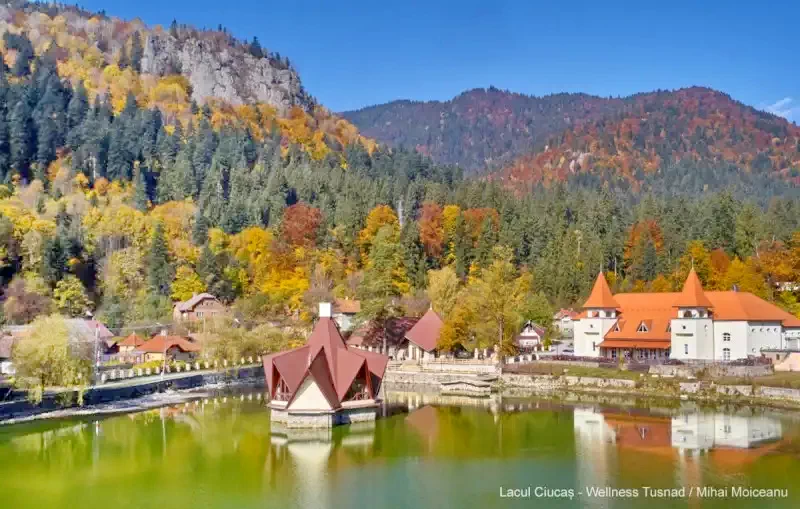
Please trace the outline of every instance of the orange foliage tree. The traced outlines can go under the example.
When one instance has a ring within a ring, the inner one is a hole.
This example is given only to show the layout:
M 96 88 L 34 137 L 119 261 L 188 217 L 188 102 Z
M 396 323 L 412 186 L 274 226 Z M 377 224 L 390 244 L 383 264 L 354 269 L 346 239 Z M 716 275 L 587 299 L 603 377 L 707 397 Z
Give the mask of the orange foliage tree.
M 427 256 L 432 257 L 439 257 L 443 251 L 445 234 L 443 223 L 443 210 L 441 206 L 432 202 L 425 202 L 422 207 L 421 215 L 419 220 L 420 240 Z
M 319 227 L 322 221 L 322 215 L 319 209 L 301 202 L 288 207 L 285 211 L 282 220 L 281 231 L 284 239 L 290 244 L 296 246 L 303 246 L 310 247 L 316 244 Z

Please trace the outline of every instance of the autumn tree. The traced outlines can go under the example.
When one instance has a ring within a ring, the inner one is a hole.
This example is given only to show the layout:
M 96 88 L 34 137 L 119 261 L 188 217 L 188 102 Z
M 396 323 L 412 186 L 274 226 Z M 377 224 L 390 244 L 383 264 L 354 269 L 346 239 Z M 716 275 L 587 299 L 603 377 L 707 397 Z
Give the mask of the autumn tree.
M 15 377 L 20 386 L 30 389 L 30 397 L 37 402 L 41 401 L 45 389 L 49 387 L 69 387 L 78 385 L 83 380 L 87 380 L 88 366 L 86 360 L 74 355 L 74 347 L 70 343 L 68 326 L 62 317 L 53 315 L 38 318 L 31 324 L 30 331 L 13 346 L 12 357 L 16 372 Z
M 424 248 L 426 256 L 435 259 L 440 257 L 444 249 L 445 233 L 443 221 L 443 211 L 441 206 L 432 202 L 425 202 L 422 207 L 421 215 L 419 221 L 419 225 L 420 239 Z
M 75 317 L 84 316 L 86 312 L 91 310 L 92 304 L 81 281 L 75 275 L 67 275 L 57 283 L 53 293 L 54 302 L 59 310 L 62 314 Z
M 181 265 L 177 270 L 171 286 L 171 296 L 174 301 L 186 301 L 196 294 L 206 291 L 206 285 L 197 273 L 189 265 Z
M 456 305 L 460 289 L 460 281 L 454 269 L 448 266 L 438 270 L 432 270 L 428 272 L 428 282 L 427 295 L 431 302 L 432 308 L 444 319 L 448 318 Z
M 322 220 L 322 215 L 319 209 L 310 206 L 301 202 L 290 206 L 285 209 L 282 220 L 281 231 L 284 239 L 292 245 L 310 247 L 316 244 L 319 230 Z

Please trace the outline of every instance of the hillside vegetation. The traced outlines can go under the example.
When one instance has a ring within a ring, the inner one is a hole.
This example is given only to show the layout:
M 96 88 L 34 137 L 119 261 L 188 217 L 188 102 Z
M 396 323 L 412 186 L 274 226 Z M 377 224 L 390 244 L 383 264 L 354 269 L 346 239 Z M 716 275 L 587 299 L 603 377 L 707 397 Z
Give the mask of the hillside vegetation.
M 681 284 L 692 261 L 708 288 L 729 288 L 734 284 L 796 312 L 800 277 L 800 206 L 793 198 L 771 196 L 773 187 L 760 186 L 758 196 L 734 190 L 685 196 L 635 191 L 623 172 L 618 185 L 574 185 L 554 179 L 525 193 L 509 193 L 505 181 L 463 178 L 461 167 L 436 163 L 417 151 L 378 146 L 299 91 L 265 97 L 265 103 L 249 94 L 272 89 L 272 79 L 250 82 L 247 88 L 210 86 L 228 99 L 202 93 L 186 68 L 150 73 L 146 57 L 152 37 L 204 41 L 195 57 L 199 63 L 226 55 L 229 69 L 255 58 L 279 74 L 292 70 L 286 59 L 265 51 L 256 41 L 238 42 L 223 30 L 204 32 L 176 23 L 166 31 L 71 8 L 27 4 L 4 11 L 0 48 L 5 66 L 0 71 L 0 277 L 4 322 L 26 323 L 53 310 L 76 317 L 93 310 L 112 327 L 168 321 L 173 302 L 207 290 L 233 306 L 239 315 L 257 321 L 275 318 L 312 319 L 316 302 L 342 296 L 361 299 L 364 318 L 383 320 L 397 314 L 419 315 L 432 303 L 448 322 L 449 339 L 492 345 L 500 328 L 510 338 L 521 320 L 548 317 L 550 306 L 580 303 L 599 270 L 611 271 L 616 289 L 665 291 Z M 702 130 L 707 141 L 716 129 L 727 135 L 720 145 L 707 142 L 709 155 L 734 142 L 741 152 L 769 151 L 773 172 L 787 178 L 781 169 L 792 157 L 788 142 L 795 130 L 774 131 L 769 139 L 730 134 L 715 109 L 696 117 L 717 119 Z M 773 126 L 773 118 L 754 114 L 738 120 L 748 132 Z M 756 175 L 760 164 L 755 156 L 735 160 Z M 619 154 L 630 150 L 625 129 L 614 143 Z M 213 41 L 223 45 L 208 56 L 202 48 Z M 507 304 L 501 312 L 485 309 L 493 301 Z M 658 153 L 660 145 L 644 142 L 645 153 Z M 566 146 L 571 140 L 553 138 L 552 147 Z M 490 311 L 502 325 L 485 320 Z M 576 175 L 599 175 L 582 169 Z

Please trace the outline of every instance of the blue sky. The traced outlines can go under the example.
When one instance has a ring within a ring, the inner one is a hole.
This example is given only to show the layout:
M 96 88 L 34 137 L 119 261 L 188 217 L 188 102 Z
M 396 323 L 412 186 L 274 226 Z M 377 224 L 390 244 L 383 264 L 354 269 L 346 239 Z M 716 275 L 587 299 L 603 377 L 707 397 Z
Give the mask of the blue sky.
M 701 85 L 719 89 L 744 102 L 800 122 L 800 39 L 797 35 L 800 18 L 800 1 L 745 2 L 708 0 L 655 2 L 542 1 L 360 0 L 228 0 L 139 0 L 135 1 L 83 0 L 81 6 L 125 18 L 139 17 L 149 24 L 168 25 L 172 19 L 202 27 L 216 27 L 220 22 L 240 38 L 258 37 L 264 47 L 290 57 L 307 89 L 329 108 L 340 111 L 398 99 L 446 100 L 469 88 L 494 86 L 518 92 L 539 95 L 565 91 L 617 96 L 646 91 Z

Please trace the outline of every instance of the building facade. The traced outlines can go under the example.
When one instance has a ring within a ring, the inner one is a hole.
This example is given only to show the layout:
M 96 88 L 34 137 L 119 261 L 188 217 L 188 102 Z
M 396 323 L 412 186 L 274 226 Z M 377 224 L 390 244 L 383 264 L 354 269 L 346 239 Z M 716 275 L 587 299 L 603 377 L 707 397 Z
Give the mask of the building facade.
M 173 310 L 173 319 L 176 321 L 192 321 L 201 320 L 214 317 L 227 312 L 227 308 L 213 295 L 206 293 L 195 294 L 194 296 L 186 301 L 175 303 Z
M 598 275 L 593 289 L 574 325 L 575 355 L 589 357 L 623 358 L 638 361 L 660 361 L 669 359 L 715 361 L 727 361 L 762 356 L 762 349 L 800 349 L 800 319 L 751 293 L 732 291 L 704 291 L 697 275 L 692 268 L 680 293 L 625 293 L 613 295 L 602 273 Z

